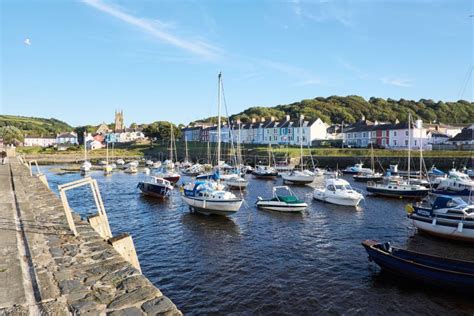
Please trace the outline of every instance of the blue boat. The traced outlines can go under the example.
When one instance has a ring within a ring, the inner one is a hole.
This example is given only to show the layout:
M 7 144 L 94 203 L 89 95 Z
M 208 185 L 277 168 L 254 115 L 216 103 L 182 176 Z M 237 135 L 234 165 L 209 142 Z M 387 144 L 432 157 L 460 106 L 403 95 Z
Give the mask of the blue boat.
M 366 240 L 361 243 L 366 250 L 369 256 L 369 260 L 373 261 L 385 271 L 430 285 L 434 285 L 440 287 L 447 287 L 453 290 L 459 291 L 474 290 L 474 262 L 449 259 L 397 248 L 391 246 L 389 242 L 381 243 L 371 240 Z
M 144 194 L 163 199 L 167 198 L 170 195 L 173 188 L 172 184 L 167 180 L 159 177 L 151 176 L 148 181 L 139 182 L 137 186 L 142 192 Z

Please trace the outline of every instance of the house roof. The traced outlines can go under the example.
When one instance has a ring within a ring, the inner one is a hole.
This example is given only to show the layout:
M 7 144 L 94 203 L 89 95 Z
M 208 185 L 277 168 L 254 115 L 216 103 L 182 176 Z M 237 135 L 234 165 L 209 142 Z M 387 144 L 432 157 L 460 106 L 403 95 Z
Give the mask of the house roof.
M 473 141 L 474 139 L 474 129 L 466 128 L 464 128 L 461 132 L 452 138 L 448 140 L 453 142 L 456 141 Z

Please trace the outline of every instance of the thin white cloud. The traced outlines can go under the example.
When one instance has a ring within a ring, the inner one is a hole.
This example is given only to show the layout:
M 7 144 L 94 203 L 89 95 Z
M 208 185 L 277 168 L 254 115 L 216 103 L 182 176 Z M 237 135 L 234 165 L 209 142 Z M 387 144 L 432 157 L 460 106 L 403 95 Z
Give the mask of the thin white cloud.
M 321 84 L 321 81 L 318 79 L 310 79 L 295 83 L 293 86 L 304 86 L 317 85 Z
M 27 38 L 24 40 L 24 44 L 28 46 L 31 46 L 31 39 L 30 38 Z
M 358 78 L 361 79 L 365 79 L 369 78 L 369 74 L 362 70 L 358 67 L 349 62 L 348 61 L 341 58 L 338 58 L 337 61 L 343 68 L 351 72 L 355 73 Z
M 402 87 L 412 87 L 413 85 L 413 80 L 411 79 L 392 78 L 387 77 L 384 77 L 380 79 L 382 83 L 395 86 Z
M 82 0 L 82 2 L 100 11 L 116 18 L 126 23 L 134 26 L 143 31 L 164 42 L 206 59 L 213 60 L 220 56 L 220 50 L 217 48 L 209 44 L 202 41 L 186 39 L 173 34 L 168 30 L 165 29 L 168 28 L 169 24 L 158 20 L 150 20 L 138 17 L 125 12 L 121 9 L 104 3 L 100 0 Z
M 345 2 L 341 3 L 336 3 L 328 1 L 322 0 L 314 2 L 309 3 L 305 2 L 304 5 L 298 0 L 291 0 L 290 3 L 292 10 L 296 16 L 300 19 L 305 19 L 320 23 L 331 21 L 335 21 L 347 27 L 353 27 L 354 25 L 353 11 L 349 9 L 347 4 Z

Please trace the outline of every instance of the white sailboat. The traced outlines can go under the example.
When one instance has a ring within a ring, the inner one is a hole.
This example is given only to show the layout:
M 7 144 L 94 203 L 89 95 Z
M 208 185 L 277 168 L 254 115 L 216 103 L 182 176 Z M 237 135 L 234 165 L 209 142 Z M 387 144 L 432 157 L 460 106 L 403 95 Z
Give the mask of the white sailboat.
M 308 184 L 313 182 L 316 176 L 314 172 L 304 169 L 303 146 L 303 135 L 302 131 L 303 131 L 304 116 L 300 116 L 299 129 L 300 151 L 300 170 L 293 170 L 289 172 L 282 174 L 283 183 L 298 184 Z
M 85 175 L 90 172 L 92 165 L 87 159 L 87 147 L 86 136 L 86 132 L 84 132 L 83 140 L 84 146 L 84 161 L 81 166 L 80 169 L 80 171 L 81 175 Z
M 104 167 L 104 175 L 111 175 L 112 173 L 113 167 L 109 164 L 108 143 L 106 140 L 106 163 Z
M 217 183 L 210 181 L 196 181 L 185 186 L 183 189 L 182 199 L 189 207 L 191 211 L 195 211 L 207 215 L 225 215 L 225 216 L 233 214 L 239 210 L 243 202 L 243 198 L 238 198 L 235 194 L 224 190 L 218 179 Z M 218 74 L 218 95 L 217 106 L 218 110 L 217 143 L 217 169 L 218 173 L 221 165 L 221 119 L 220 112 L 221 102 L 222 80 L 221 73 Z
M 235 162 L 235 167 L 234 171 L 237 173 L 232 174 L 224 180 L 224 183 L 231 189 L 237 189 L 241 190 L 245 189 L 248 185 L 248 181 L 244 178 L 246 174 L 241 171 L 242 163 L 241 153 L 240 146 L 241 142 L 240 133 L 240 124 L 239 124 L 237 144 Z

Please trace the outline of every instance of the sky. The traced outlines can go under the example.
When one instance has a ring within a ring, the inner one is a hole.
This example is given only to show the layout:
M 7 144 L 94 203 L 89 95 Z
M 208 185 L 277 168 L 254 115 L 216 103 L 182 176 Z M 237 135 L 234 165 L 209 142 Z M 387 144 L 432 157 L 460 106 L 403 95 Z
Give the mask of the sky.
M 473 0 L 419 1 L 328 1 L 182 0 L 173 1 L 129 0 L 48 0 L 1 0 L 0 4 L 1 16 L 0 113 L 61 119 L 74 126 L 114 122 L 114 110 L 123 110 L 126 124 L 167 120 L 184 123 L 217 114 L 217 74 L 222 71 L 228 114 L 234 114 L 252 106 L 274 106 L 322 96 L 341 95 L 360 95 L 367 99 L 373 97 L 454 101 L 460 99 L 472 100 L 473 88 L 472 70 L 473 66 L 474 4 Z

